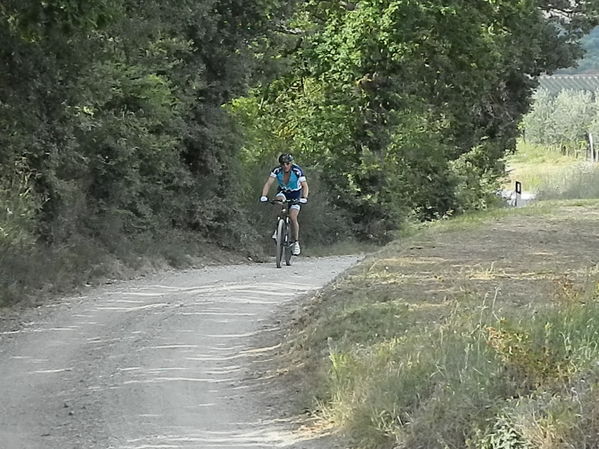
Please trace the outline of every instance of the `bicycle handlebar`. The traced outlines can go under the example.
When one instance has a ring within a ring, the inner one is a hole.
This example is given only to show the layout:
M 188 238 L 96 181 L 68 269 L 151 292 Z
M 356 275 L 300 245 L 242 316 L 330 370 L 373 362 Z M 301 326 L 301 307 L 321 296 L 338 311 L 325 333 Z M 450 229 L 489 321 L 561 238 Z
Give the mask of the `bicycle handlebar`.
M 301 204 L 300 200 L 296 199 L 286 199 L 282 200 L 274 199 L 267 201 L 271 204 L 291 204 L 289 205 Z

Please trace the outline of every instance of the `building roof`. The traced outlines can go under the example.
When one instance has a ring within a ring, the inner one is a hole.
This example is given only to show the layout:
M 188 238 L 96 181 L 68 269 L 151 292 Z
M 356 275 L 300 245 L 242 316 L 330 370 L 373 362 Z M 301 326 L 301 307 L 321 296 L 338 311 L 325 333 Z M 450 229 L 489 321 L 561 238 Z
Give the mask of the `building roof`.
M 599 90 L 599 74 L 577 74 L 573 75 L 544 75 L 539 77 L 540 86 L 539 87 L 547 90 L 552 94 L 556 94 L 563 90 L 569 89 L 567 90 L 587 91 L 594 92 Z

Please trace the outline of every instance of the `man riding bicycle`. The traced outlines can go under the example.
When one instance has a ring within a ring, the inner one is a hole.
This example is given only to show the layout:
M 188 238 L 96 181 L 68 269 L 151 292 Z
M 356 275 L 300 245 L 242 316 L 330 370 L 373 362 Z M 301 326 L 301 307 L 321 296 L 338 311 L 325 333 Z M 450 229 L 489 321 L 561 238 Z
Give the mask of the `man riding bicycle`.
M 278 185 L 275 200 L 299 200 L 300 203 L 307 203 L 309 189 L 305 175 L 301 167 L 293 163 L 294 159 L 291 154 L 285 153 L 279 156 L 278 160 L 280 165 L 272 170 L 262 190 L 261 202 L 268 202 L 268 192 L 276 179 Z M 290 206 L 289 215 L 292 224 L 294 241 L 292 245 L 292 254 L 297 256 L 301 253 L 299 242 L 299 229 L 298 216 L 300 209 L 300 204 L 294 204 Z

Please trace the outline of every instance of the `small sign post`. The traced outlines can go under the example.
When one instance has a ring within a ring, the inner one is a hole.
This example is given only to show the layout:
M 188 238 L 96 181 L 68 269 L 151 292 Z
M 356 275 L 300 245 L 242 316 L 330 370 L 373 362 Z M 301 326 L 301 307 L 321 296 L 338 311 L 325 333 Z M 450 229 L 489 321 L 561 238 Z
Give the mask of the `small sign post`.
M 515 187 L 516 197 L 514 202 L 514 206 L 518 207 L 517 206 L 521 197 L 522 189 L 522 185 L 520 181 L 516 181 L 515 183 Z

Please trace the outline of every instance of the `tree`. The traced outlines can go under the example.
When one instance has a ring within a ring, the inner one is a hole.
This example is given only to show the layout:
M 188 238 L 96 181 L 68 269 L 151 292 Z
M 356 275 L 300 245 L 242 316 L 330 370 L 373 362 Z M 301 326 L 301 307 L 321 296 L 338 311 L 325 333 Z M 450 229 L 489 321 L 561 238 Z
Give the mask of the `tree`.
M 579 53 L 576 42 L 581 32 L 593 23 L 597 10 L 584 2 L 572 3 L 572 9 L 565 9 L 561 2 L 509 1 L 439 1 L 363 0 L 351 5 L 336 1 L 305 1 L 288 28 L 303 30 L 300 40 L 291 48 L 292 70 L 261 90 L 261 102 L 273 102 L 272 111 L 285 117 L 292 132 L 287 138 L 292 148 L 320 166 L 339 204 L 352 211 L 358 232 L 385 238 L 386 231 L 396 228 L 401 217 L 411 213 L 424 220 L 472 207 L 485 207 L 494 180 L 503 172 L 503 156 L 514 148 L 520 119 L 528 109 L 537 76 L 570 64 Z
M 0 6 L 0 36 L 4 42 L 0 54 L 0 123 L 2 127 L 0 169 L 5 174 L 18 164 L 32 175 L 27 177 L 43 205 L 37 217 L 39 233 L 47 243 L 61 244 L 77 234 L 99 238 L 112 247 L 123 236 L 172 228 L 197 229 L 207 235 L 238 220 L 234 214 L 220 215 L 222 198 L 235 200 L 235 192 L 221 181 L 232 173 L 239 146 L 239 132 L 222 106 L 234 97 L 245 93 L 255 71 L 255 53 L 259 51 L 258 41 L 264 38 L 281 3 L 276 0 L 239 1 L 235 0 L 177 1 L 103 0 L 91 3 L 66 1 L 9 0 Z

